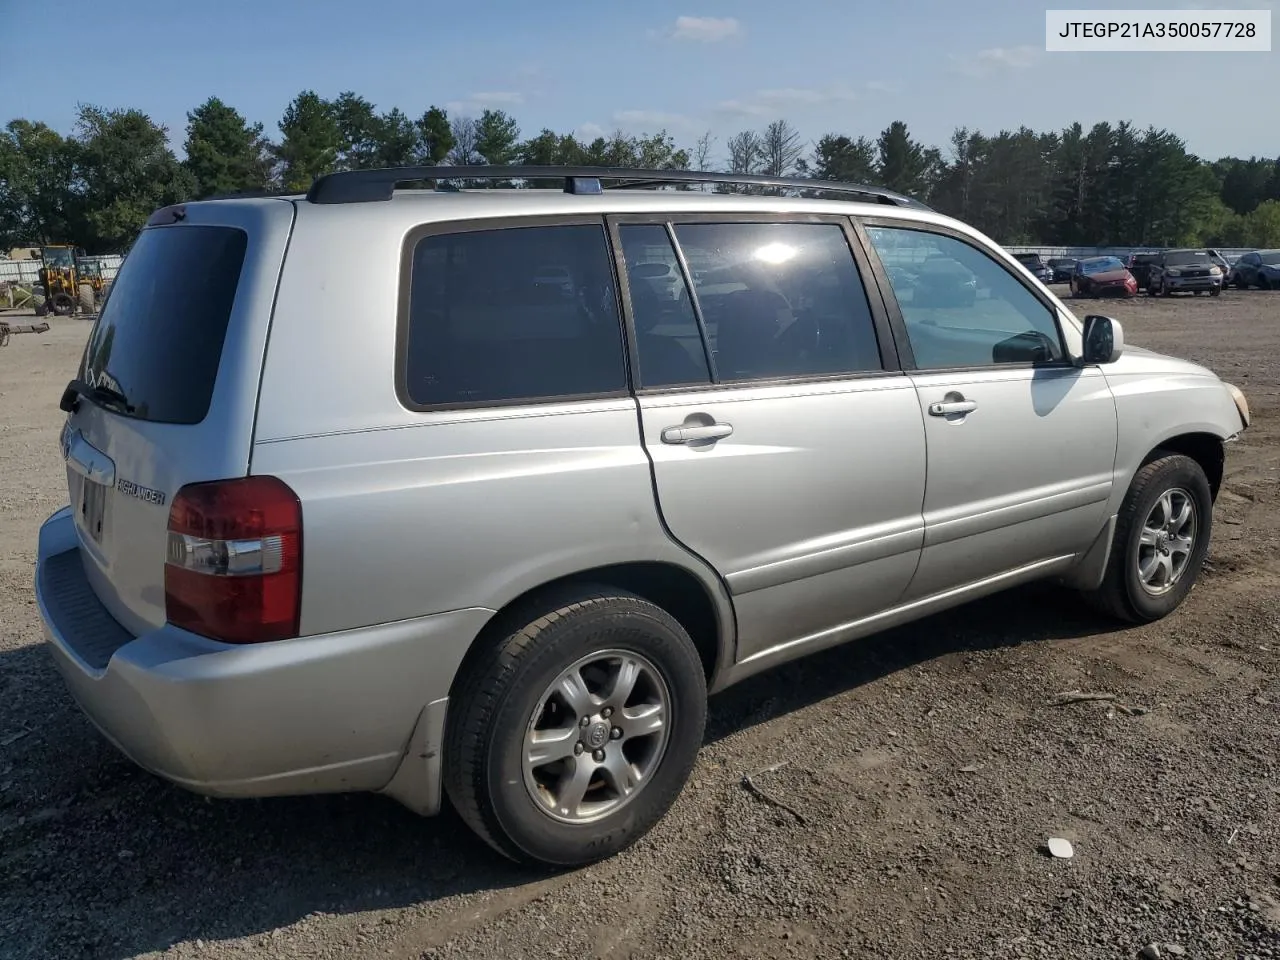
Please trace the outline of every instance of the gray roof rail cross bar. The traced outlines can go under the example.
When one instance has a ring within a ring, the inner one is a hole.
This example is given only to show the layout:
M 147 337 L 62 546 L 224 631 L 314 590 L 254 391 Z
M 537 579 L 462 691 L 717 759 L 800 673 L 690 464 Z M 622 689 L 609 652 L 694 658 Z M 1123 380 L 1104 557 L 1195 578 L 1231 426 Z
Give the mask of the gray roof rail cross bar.
M 308 202 L 320 204 L 339 204 L 390 200 L 398 183 L 421 181 L 476 180 L 564 180 L 566 193 L 597 194 L 601 192 L 600 181 L 618 181 L 621 187 L 714 183 L 842 194 L 865 201 L 928 210 L 927 206 L 915 199 L 881 187 L 805 178 L 679 170 L 658 170 L 576 166 L 416 166 L 364 169 L 326 174 L 314 180 L 307 194 Z

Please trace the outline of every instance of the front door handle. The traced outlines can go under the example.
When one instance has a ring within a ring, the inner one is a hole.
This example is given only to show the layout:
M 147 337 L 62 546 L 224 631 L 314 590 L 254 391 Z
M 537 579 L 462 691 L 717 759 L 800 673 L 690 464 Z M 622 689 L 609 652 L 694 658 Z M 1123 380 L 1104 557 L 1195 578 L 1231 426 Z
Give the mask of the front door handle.
M 733 432 L 733 425 L 726 423 L 712 423 L 707 425 L 689 424 L 684 424 L 677 426 L 669 426 L 663 429 L 661 433 L 662 442 L 670 444 L 679 444 L 692 442 L 717 440 L 730 436 Z
M 928 411 L 931 416 L 942 417 L 967 414 L 977 409 L 977 401 L 967 400 L 953 400 L 951 401 L 935 402 L 929 406 Z

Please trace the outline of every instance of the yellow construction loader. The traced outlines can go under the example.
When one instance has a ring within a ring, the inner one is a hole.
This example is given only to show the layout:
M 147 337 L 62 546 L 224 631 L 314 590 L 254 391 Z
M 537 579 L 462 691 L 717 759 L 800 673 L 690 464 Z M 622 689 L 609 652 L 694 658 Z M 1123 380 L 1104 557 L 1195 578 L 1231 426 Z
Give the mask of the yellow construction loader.
M 40 254 L 42 265 L 39 270 L 39 282 L 44 292 L 44 302 L 36 311 L 41 315 L 51 313 L 58 316 L 69 316 L 94 313 L 97 300 L 94 283 L 87 278 L 82 278 L 78 269 L 77 254 L 84 251 L 69 245 L 49 245 L 41 247 Z

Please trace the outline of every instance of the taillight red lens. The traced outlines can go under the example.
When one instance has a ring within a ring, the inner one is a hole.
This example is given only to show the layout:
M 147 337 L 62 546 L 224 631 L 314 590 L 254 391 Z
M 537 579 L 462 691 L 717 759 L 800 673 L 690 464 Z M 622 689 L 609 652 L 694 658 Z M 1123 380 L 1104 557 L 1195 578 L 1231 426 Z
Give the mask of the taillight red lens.
M 165 566 L 166 616 L 170 623 L 198 634 L 229 643 L 263 642 L 298 636 L 300 619 L 302 526 L 301 503 L 296 495 L 283 481 L 266 475 L 188 485 L 179 491 L 172 502 L 168 526 L 168 553 Z

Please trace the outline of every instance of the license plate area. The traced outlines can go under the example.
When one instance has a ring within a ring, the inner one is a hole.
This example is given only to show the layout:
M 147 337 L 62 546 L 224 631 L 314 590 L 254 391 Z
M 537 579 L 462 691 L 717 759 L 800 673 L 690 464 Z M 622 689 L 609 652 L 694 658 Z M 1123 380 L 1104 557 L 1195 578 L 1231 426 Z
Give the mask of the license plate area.
M 78 510 L 79 525 L 94 542 L 100 544 L 102 540 L 107 489 L 105 485 L 83 478 L 81 483 Z

